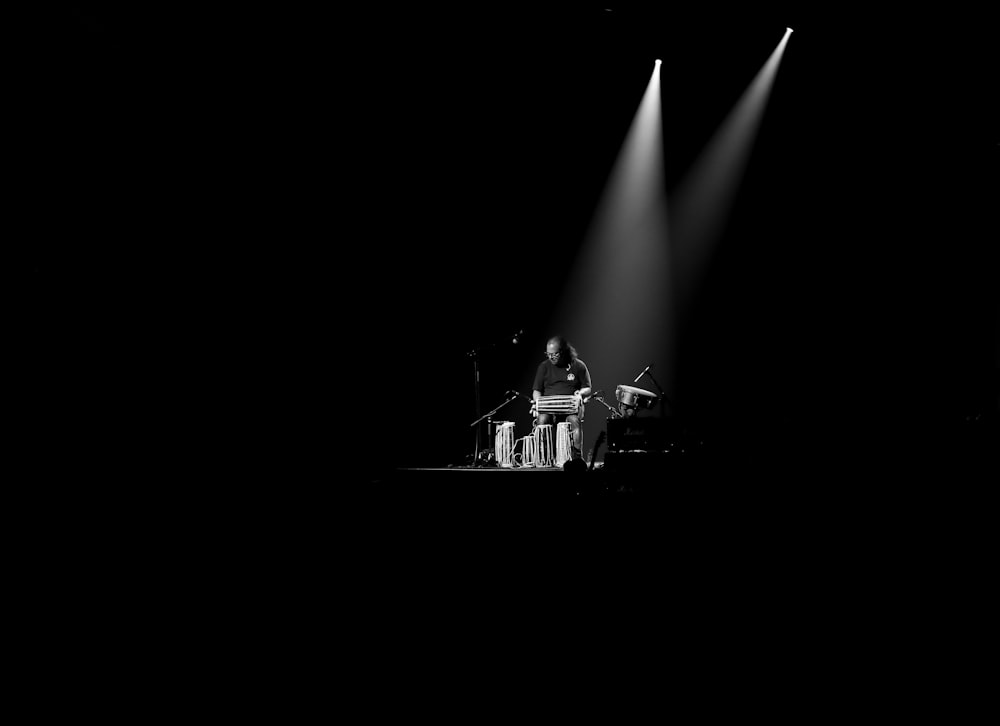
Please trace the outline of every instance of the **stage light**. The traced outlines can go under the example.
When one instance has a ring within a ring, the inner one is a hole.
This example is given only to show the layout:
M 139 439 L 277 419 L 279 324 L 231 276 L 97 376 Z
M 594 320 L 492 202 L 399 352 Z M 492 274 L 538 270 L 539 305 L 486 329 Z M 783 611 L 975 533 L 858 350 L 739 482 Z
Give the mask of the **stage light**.
M 786 27 L 786 31 L 789 33 L 794 32 L 790 27 Z

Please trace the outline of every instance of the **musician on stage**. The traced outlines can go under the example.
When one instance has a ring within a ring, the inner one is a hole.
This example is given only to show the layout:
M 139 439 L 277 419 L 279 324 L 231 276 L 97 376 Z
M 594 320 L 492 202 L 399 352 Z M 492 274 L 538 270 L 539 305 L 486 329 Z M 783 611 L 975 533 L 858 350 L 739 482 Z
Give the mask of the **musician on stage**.
M 531 414 L 536 415 L 536 405 L 540 398 L 548 396 L 573 396 L 576 400 L 577 414 L 537 413 L 537 425 L 556 424 L 564 421 L 570 424 L 572 459 L 582 459 L 582 443 L 581 420 L 583 409 L 583 404 L 592 393 L 592 385 L 589 370 L 586 364 L 578 358 L 576 349 L 564 337 L 556 335 L 550 338 L 546 345 L 546 359 L 538 365 L 533 384 L 533 399 L 536 403 L 532 405 Z

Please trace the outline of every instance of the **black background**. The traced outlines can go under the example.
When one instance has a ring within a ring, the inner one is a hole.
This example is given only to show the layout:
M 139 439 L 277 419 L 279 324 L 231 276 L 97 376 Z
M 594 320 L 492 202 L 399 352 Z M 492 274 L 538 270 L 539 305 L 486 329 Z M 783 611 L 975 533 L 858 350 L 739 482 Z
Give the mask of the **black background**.
M 50 426 L 56 410 L 155 448 L 160 465 L 204 455 L 219 467 L 263 471 L 257 464 L 323 477 L 343 469 L 460 464 L 473 445 L 472 349 L 488 346 L 481 361 L 484 411 L 512 388 L 526 392 L 548 334 L 542 322 L 567 270 L 551 264 L 578 246 L 653 66 L 661 58 L 667 183 L 670 193 L 790 25 L 793 30 L 724 240 L 679 348 L 680 392 L 686 411 L 721 439 L 781 454 L 808 440 L 824 454 L 872 448 L 887 437 L 908 457 L 972 416 L 995 415 L 997 404 L 996 217 L 998 145 L 998 57 L 987 21 L 975 15 L 856 16 L 847 11 L 648 10 L 575 4 L 562 10 L 480 6 L 459 11 L 379 8 L 318 11 L 53 10 L 20 27 L 15 43 L 15 213 L 14 309 L 24 337 L 35 426 Z M 514 347 L 509 335 L 522 328 L 526 339 Z
M 989 21 L 952 5 L 933 13 L 878 18 L 840 4 L 808 12 L 666 8 L 656 13 L 575 3 L 559 11 L 477 5 L 476 9 L 198 10 L 81 6 L 7 24 L 9 152 L 10 355 L 25 365 L 8 379 L 29 405 L 9 445 L 38 479 L 32 508 L 9 508 L 24 534 L 13 539 L 36 659 L 67 672 L 85 700 L 105 693 L 108 673 L 146 693 L 183 672 L 204 675 L 198 695 L 224 692 L 228 709 L 254 685 L 253 708 L 278 693 L 283 714 L 336 662 L 338 679 L 376 701 L 441 705 L 442 683 L 489 695 L 596 681 L 586 703 L 627 683 L 630 704 L 669 667 L 717 706 L 716 674 L 793 674 L 811 693 L 828 680 L 843 703 L 843 673 L 867 675 L 898 704 L 932 677 L 918 704 L 967 702 L 982 678 L 963 644 L 982 642 L 983 554 L 990 551 L 989 480 L 967 465 L 977 417 L 997 416 L 997 48 Z M 679 348 L 678 396 L 722 463 L 720 482 L 681 478 L 656 508 L 605 499 L 594 520 L 562 501 L 554 514 L 536 492 L 505 509 L 496 489 L 455 509 L 436 496 L 341 499 L 353 476 L 368 484 L 394 467 L 457 464 L 471 448 L 471 349 L 483 346 L 483 405 L 528 385 L 549 331 L 536 323 L 563 276 L 545 263 L 578 246 L 656 58 L 662 59 L 667 190 L 672 191 L 789 25 L 791 36 L 734 211 Z

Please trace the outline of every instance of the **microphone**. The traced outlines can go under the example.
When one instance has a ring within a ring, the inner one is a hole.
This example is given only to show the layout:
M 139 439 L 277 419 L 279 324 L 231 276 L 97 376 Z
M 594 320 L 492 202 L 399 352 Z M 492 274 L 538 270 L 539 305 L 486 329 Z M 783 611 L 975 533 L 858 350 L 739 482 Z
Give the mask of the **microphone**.
M 653 364 L 651 363 L 635 378 L 634 383 L 637 383 L 649 370 Z

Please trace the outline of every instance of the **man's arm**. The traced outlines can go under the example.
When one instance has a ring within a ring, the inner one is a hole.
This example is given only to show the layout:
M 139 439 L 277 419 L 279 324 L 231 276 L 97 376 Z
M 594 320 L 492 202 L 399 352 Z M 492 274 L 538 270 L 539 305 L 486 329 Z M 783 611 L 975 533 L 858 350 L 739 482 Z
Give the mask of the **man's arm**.
M 537 401 L 542 395 L 542 391 L 544 387 L 544 362 L 538 365 L 533 382 L 533 401 Z M 532 410 L 534 410 L 534 403 L 532 406 Z
M 587 399 L 592 393 L 592 383 L 588 367 L 581 360 L 581 376 L 580 380 L 581 386 L 578 392 L 583 399 Z

